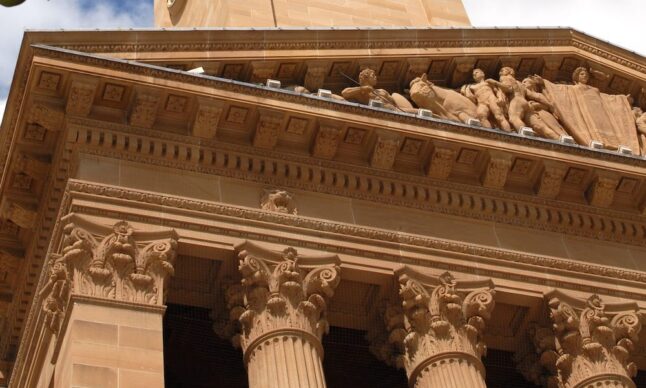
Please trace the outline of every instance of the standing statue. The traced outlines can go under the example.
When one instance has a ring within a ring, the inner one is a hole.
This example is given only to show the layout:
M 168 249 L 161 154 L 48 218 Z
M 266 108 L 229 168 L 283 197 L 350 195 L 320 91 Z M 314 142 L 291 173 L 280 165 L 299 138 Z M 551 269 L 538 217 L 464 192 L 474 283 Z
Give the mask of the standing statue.
M 477 82 L 469 85 L 464 85 L 461 90 L 463 94 L 477 104 L 477 115 L 482 125 L 488 128 L 493 128 L 490 119 L 490 115 L 493 115 L 496 123 L 500 128 L 508 132 L 511 132 L 511 127 L 505 116 L 503 108 L 507 102 L 503 92 L 500 88 L 501 82 L 491 79 L 485 79 L 485 75 L 482 70 L 477 68 L 473 70 L 473 79 Z
M 526 78 L 522 82 L 526 92 L 530 109 L 528 120 L 528 124 L 541 136 L 550 139 L 558 139 L 563 135 L 567 135 L 566 130 L 562 127 L 554 113 L 555 109 L 553 104 L 549 100 L 541 91 L 544 85 L 543 79 L 539 76 L 535 75 Z
M 646 112 L 643 112 L 641 108 L 635 107 L 633 111 L 635 118 L 636 126 L 637 128 L 638 138 L 641 148 L 641 154 L 646 156 Z
M 415 112 L 417 111 L 405 97 L 397 93 L 390 94 L 389 92 L 383 89 L 376 89 L 377 81 L 376 72 L 368 67 L 360 72 L 358 82 L 360 86 L 345 88 L 341 93 L 344 99 L 358 102 L 362 104 L 368 105 L 370 100 L 380 100 L 383 104 L 384 108 L 395 110 L 400 110 L 406 112 Z
M 626 95 L 611 95 L 600 92 L 598 88 L 588 85 L 591 75 L 588 69 L 580 67 L 574 70 L 572 78 L 575 85 L 565 85 L 555 84 L 545 80 L 545 89 L 547 97 L 553 102 L 559 117 L 564 126 L 579 144 L 588 146 L 592 140 L 599 141 L 608 149 L 616 149 L 620 146 L 627 146 L 636 153 L 639 149 L 635 119 Z
M 424 72 L 421 77 L 417 77 L 410 82 L 410 94 L 411 98 L 416 105 L 421 108 L 430 110 L 441 118 L 458 121 L 469 124 L 469 120 L 476 120 L 477 115 L 476 106 L 472 101 L 454 90 L 438 87 L 428 80 L 427 76 Z

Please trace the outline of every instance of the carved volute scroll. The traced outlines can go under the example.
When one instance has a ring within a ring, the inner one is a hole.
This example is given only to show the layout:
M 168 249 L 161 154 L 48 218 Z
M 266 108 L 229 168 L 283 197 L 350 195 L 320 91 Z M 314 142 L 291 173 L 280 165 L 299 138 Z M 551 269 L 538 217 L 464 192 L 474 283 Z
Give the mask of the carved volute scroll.
M 55 334 L 58 330 L 66 307 L 67 300 L 71 293 L 87 296 L 144 304 L 160 305 L 164 303 L 167 279 L 174 271 L 173 265 L 176 253 L 177 236 L 174 230 L 159 232 L 137 232 L 127 221 L 119 221 L 113 225 L 112 230 L 105 235 L 97 235 L 74 223 L 69 223 L 65 226 L 61 250 L 61 254 L 51 254 L 48 261 L 48 280 L 40 292 L 47 325 Z
M 471 375 L 476 383 L 468 386 L 484 387 L 484 368 L 480 359 L 486 352 L 486 346 L 482 338 L 485 322 L 489 319 L 495 305 L 493 285 L 490 280 L 480 281 L 457 281 L 448 271 L 435 278 L 429 278 L 405 267 L 397 271 L 401 305 L 391 305 L 386 308 L 384 318 L 389 335 L 386 346 L 373 346 L 373 351 L 377 349 L 377 355 L 389 363 L 406 369 L 411 386 L 417 386 L 418 381 L 441 381 L 447 387 L 457 384 L 438 379 L 430 375 L 437 374 L 437 365 L 446 361 L 456 366 L 454 373 Z
M 240 330 L 233 339 L 233 343 L 243 348 L 246 363 L 257 346 L 261 345 L 263 338 L 288 332 L 296 332 L 313 342 L 321 353 L 320 340 L 328 330 L 327 305 L 340 281 L 340 261 L 336 255 L 318 256 L 302 256 L 293 248 L 287 248 L 280 252 L 272 251 L 246 241 L 237 248 L 239 255 L 239 270 L 242 277 L 240 285 L 233 285 L 226 291 L 227 305 L 231 308 L 229 316 L 234 322 L 238 321 Z
M 584 302 L 569 297 L 555 290 L 547 295 L 549 314 L 552 324 L 551 328 L 537 327 L 530 333 L 538 355 L 537 367 L 520 369 L 528 378 L 549 388 L 581 388 L 593 386 L 636 387 L 632 379 L 637 373 L 637 367 L 629 358 L 638 340 L 638 335 L 642 327 L 642 316 L 635 303 L 614 306 L 612 315 L 606 310 L 610 310 L 598 295 L 592 295 Z M 541 366 L 546 373 L 541 376 Z M 533 371 L 529 376 L 527 371 Z

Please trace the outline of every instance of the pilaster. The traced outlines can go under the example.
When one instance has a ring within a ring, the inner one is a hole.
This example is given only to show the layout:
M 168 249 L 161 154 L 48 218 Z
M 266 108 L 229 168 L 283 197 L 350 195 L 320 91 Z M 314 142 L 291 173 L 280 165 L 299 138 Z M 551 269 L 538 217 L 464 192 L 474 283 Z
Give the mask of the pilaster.
M 65 224 L 60 253 L 49 255 L 47 280 L 41 291 L 43 325 L 53 334 L 49 359 L 54 366 L 53 388 L 79 386 L 106 387 L 164 387 L 162 318 L 165 308 L 163 304 L 168 278 L 173 273 L 177 236 L 173 230 L 141 231 L 125 221 L 119 221 L 109 228 L 91 223 L 79 217 L 72 216 L 62 220 Z M 41 378 L 41 383 L 50 384 L 49 380 Z
M 220 335 L 233 336 L 233 343 L 242 348 L 251 388 L 300 388 L 304 387 L 321 388 L 326 386 L 322 367 L 323 351 L 321 343 L 322 336 L 328 331 L 327 304 L 340 280 L 340 262 L 337 256 L 301 256 L 293 247 L 277 252 L 246 242 L 238 247 L 240 261 L 238 267 L 242 277 L 241 283 L 227 288 L 227 300 L 233 325 L 229 325 L 218 330 Z

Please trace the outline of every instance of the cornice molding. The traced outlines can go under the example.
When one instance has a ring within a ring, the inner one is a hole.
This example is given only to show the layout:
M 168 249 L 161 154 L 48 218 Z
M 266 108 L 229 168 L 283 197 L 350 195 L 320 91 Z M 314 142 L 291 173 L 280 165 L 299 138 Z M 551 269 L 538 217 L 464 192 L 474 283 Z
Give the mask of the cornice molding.
M 71 132 L 68 140 L 77 152 L 197 172 L 207 173 L 258 182 L 274 186 L 326 193 L 393 205 L 513 225 L 522 224 L 529 228 L 642 246 L 646 246 L 646 224 L 641 216 L 583 205 L 579 205 L 458 183 L 442 182 L 431 179 L 357 166 L 350 166 L 332 161 L 317 161 L 313 166 L 311 158 L 242 146 L 219 144 L 217 148 L 207 148 L 205 143 L 199 146 L 186 144 L 180 136 L 155 135 L 151 132 L 129 128 L 127 136 L 115 125 L 106 126 L 99 122 L 89 125 L 72 124 L 75 120 L 69 123 Z M 258 169 L 253 166 L 271 165 L 279 162 L 291 166 L 290 171 L 301 171 L 300 177 L 294 176 L 284 169 L 272 171 Z M 148 150 L 154 142 L 154 147 L 180 150 L 169 155 L 152 156 Z M 129 138 L 128 142 L 120 141 L 122 148 L 114 146 L 112 141 L 99 142 L 97 136 L 107 140 L 108 136 Z M 201 152 L 209 156 L 181 159 L 175 155 L 196 155 Z M 125 143 L 142 145 L 140 150 L 126 148 Z M 341 180 L 346 183 L 339 186 Z
M 60 59 L 74 63 L 82 63 L 103 68 L 122 71 L 133 74 L 180 82 L 193 85 L 206 86 L 220 90 L 251 96 L 255 99 L 259 97 L 286 102 L 293 102 L 306 106 L 327 109 L 331 111 L 360 115 L 369 118 L 424 127 L 431 126 L 435 129 L 455 132 L 502 142 L 508 144 L 530 145 L 539 149 L 564 151 L 570 154 L 598 160 L 607 160 L 633 166 L 646 166 L 646 160 L 637 156 L 627 156 L 604 150 L 600 151 L 577 145 L 572 145 L 538 137 L 528 137 L 495 129 L 490 129 L 437 118 L 429 119 L 422 119 L 411 113 L 399 112 L 381 108 L 370 108 L 356 103 L 327 99 L 283 89 L 268 88 L 250 83 L 231 80 L 213 76 L 194 74 L 149 64 L 94 55 L 41 45 L 33 45 L 34 53 L 39 56 Z M 204 144 L 204 139 L 196 138 L 195 141 Z M 77 117 L 73 120 L 83 120 Z

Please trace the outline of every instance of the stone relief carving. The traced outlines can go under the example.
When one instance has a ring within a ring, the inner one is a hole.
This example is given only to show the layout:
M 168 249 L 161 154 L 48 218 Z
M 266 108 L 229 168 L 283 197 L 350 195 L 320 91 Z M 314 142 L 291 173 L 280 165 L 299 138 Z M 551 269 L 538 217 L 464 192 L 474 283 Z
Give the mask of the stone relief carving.
M 490 317 L 495 305 L 493 286 L 490 281 L 478 282 L 458 282 L 451 273 L 445 272 L 438 277 L 431 279 L 407 269 L 398 270 L 399 292 L 400 303 L 390 303 L 384 310 L 383 318 L 388 333 L 380 338 L 374 335 L 371 349 L 376 356 L 392 365 L 405 368 L 411 382 L 424 378 L 425 370 L 431 367 L 428 360 L 439 360 L 442 356 L 451 357 L 460 354 L 466 359 L 477 364 L 476 369 L 484 371 L 480 359 L 486 352 L 486 346 L 482 337 L 486 322 Z
M 438 87 L 428 80 L 426 73 L 414 79 L 410 82 L 410 95 L 412 100 L 421 108 L 430 110 L 441 118 L 458 121 L 469 124 L 469 120 L 477 120 L 476 105 L 469 99 L 454 90 Z
M 507 100 L 504 92 L 505 86 L 498 81 L 491 79 L 485 79 L 485 73 L 480 69 L 477 68 L 473 70 L 473 79 L 477 83 L 464 85 L 461 89 L 461 93 L 470 99 L 477 105 L 476 114 L 482 125 L 488 128 L 492 128 L 494 123 L 500 128 L 508 132 L 511 131 L 511 127 L 505 115 L 504 109 L 506 108 Z
M 140 241 L 138 234 L 131 225 L 124 221 L 118 221 L 112 228 L 112 232 L 100 240 L 87 230 L 72 223 L 65 225 L 61 254 L 50 254 L 48 262 L 48 280 L 40 292 L 47 325 L 55 334 L 58 330 L 70 293 L 95 297 L 120 300 L 136 303 L 159 305 L 163 304 L 166 288 L 166 279 L 174 273 L 173 263 L 175 258 L 177 242 L 176 233 L 172 230 L 159 233 L 153 232 L 153 236 L 162 238 L 152 241 Z
M 359 73 L 358 86 L 343 89 L 340 96 L 332 93 L 331 98 L 335 100 L 347 100 L 369 105 L 371 100 L 376 100 L 383 108 L 409 113 L 417 113 L 419 108 L 429 110 L 439 117 L 469 124 L 478 124 L 488 128 L 499 128 L 507 132 L 518 131 L 524 127 L 530 127 L 541 137 L 556 140 L 565 135 L 573 136 L 579 145 L 589 146 L 592 140 L 601 142 L 605 148 L 616 150 L 621 146 L 630 148 L 633 153 L 646 154 L 643 137 L 646 130 L 637 126 L 646 127 L 646 116 L 636 123 L 634 118 L 638 111 L 631 112 L 629 96 L 606 94 L 587 84 L 591 76 L 603 77 L 608 75 L 581 67 L 573 72 L 573 85 L 557 84 L 536 75 L 527 76 L 522 81 L 518 80 L 513 67 L 503 66 L 499 73 L 499 80 L 487 79 L 484 71 L 478 68 L 472 69 L 476 61 L 470 60 L 460 64 L 458 71 L 466 74 L 471 68 L 474 83 L 464 84 L 458 91 L 440 87 L 432 83 L 425 72 L 416 77 L 411 72 L 424 66 L 410 66 L 407 78 L 412 78 L 409 85 L 408 98 L 401 94 L 377 88 L 377 74 L 372 68 L 366 68 Z M 317 66 L 307 77 L 307 84 L 315 84 L 319 88 L 324 77 L 323 66 Z M 292 86 L 287 89 L 304 94 L 311 94 L 304 86 Z M 311 80 L 315 73 L 317 77 L 316 83 Z
M 631 379 L 637 372 L 637 367 L 629 358 L 638 340 L 638 335 L 641 330 L 643 318 L 635 304 L 624 304 L 620 306 L 621 311 L 615 311 L 611 316 L 606 310 L 606 305 L 598 295 L 592 295 L 578 309 L 572 306 L 578 301 L 566 301 L 566 297 L 557 291 L 548 296 L 549 317 L 552 323 L 551 327 L 532 326 L 529 332 L 536 353 L 529 353 L 521 357 L 517 357 L 519 369 L 529 381 L 551 388 L 580 387 L 584 384 L 596 382 L 597 384 L 629 387 L 634 385 Z
M 635 107 L 637 108 L 633 108 L 633 112 L 635 116 L 636 125 L 641 152 L 642 155 L 646 155 L 646 112 L 643 112 L 641 108 Z
M 639 151 L 635 122 L 627 95 L 613 95 L 602 93 L 596 88 L 588 84 L 593 73 L 582 66 L 574 70 L 572 78 L 574 85 L 563 85 L 544 80 L 546 94 L 554 103 L 555 109 L 563 125 L 579 144 L 588 146 L 593 140 L 602 142 L 606 148 L 616 149 L 620 146 L 628 146 L 634 153 Z
M 278 189 L 265 189 L 260 200 L 260 205 L 261 209 L 281 213 L 297 215 L 297 208 L 292 194 L 284 190 Z
M 381 102 L 386 109 L 406 111 L 417 111 L 405 97 L 398 93 L 390 93 L 383 89 L 376 89 L 377 81 L 377 77 L 375 71 L 369 67 L 360 72 L 358 82 L 360 86 L 345 88 L 341 93 L 342 97 L 347 100 L 357 102 L 368 105 L 371 100 L 377 100 Z

